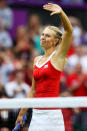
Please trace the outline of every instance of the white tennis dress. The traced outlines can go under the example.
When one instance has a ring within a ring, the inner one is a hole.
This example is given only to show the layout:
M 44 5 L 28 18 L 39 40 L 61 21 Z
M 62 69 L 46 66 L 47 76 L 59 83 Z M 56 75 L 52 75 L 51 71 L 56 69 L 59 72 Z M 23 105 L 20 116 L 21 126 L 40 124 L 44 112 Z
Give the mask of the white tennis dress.
M 29 129 L 28 131 L 65 131 L 64 126 L 63 116 L 61 110 L 43 110 L 33 109 L 33 114 Z

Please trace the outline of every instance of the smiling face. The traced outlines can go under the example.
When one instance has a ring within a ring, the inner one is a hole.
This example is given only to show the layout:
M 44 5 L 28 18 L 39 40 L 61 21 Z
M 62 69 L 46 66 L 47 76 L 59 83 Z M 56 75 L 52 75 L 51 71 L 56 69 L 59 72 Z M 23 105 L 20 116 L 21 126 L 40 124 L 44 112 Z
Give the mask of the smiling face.
M 43 32 L 40 38 L 40 44 L 43 48 L 47 49 L 52 47 L 56 47 L 56 43 L 58 42 L 58 38 L 54 37 L 56 36 L 56 33 L 52 30 L 47 27 L 46 27 Z

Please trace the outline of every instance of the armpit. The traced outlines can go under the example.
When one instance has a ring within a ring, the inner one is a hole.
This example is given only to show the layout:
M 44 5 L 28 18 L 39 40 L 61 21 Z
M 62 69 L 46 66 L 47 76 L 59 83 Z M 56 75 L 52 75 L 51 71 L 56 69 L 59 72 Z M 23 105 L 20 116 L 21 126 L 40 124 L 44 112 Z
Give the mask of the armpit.
M 63 71 L 64 67 L 65 63 L 66 65 L 67 59 L 68 58 L 61 58 L 57 59 L 57 61 L 53 62 L 52 63 L 52 64 L 57 70 L 62 71 Z

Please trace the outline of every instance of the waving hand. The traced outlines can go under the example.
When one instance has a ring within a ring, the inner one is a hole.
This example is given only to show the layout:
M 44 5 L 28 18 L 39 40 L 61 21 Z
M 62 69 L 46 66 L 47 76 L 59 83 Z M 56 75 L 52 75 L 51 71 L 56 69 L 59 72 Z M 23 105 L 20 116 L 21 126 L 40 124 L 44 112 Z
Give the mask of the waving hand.
M 59 5 L 55 4 L 49 3 L 45 5 L 44 4 L 43 9 L 44 9 L 51 12 L 51 14 L 49 15 L 60 14 L 62 11 L 62 9 Z

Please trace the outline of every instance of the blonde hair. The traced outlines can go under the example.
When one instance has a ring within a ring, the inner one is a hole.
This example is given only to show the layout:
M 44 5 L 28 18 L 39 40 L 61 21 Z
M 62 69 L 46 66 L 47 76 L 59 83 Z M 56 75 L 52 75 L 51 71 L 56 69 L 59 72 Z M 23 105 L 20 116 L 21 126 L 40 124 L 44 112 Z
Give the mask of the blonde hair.
M 59 28 L 55 26 L 49 26 L 51 25 L 47 26 L 48 29 L 49 27 L 49 29 L 54 31 L 55 33 L 55 37 L 59 39 L 57 43 L 56 42 L 56 46 L 60 44 L 62 40 L 62 35 L 63 35 Z

